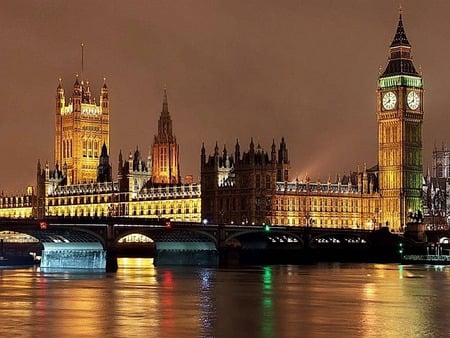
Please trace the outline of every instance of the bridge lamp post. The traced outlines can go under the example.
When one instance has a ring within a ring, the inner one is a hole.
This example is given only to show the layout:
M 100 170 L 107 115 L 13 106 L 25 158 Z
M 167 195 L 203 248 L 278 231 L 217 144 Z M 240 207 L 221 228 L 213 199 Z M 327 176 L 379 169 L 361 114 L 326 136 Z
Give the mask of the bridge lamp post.
M 202 222 L 204 226 L 207 226 L 208 222 L 209 221 L 205 218 L 205 220 L 204 218 Z

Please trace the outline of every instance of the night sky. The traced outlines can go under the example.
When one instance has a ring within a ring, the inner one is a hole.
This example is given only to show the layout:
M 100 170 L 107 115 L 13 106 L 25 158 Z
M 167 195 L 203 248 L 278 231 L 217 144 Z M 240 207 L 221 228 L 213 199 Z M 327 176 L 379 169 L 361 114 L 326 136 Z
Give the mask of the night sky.
M 24 193 L 27 185 L 35 185 L 36 161 L 53 163 L 55 92 L 60 76 L 67 93 L 71 93 L 76 73 L 81 73 L 81 53 L 80 42 L 84 43 L 84 79 L 89 81 L 97 99 L 104 76 L 110 89 L 111 109 L 111 163 L 116 174 L 119 149 L 126 155 L 138 146 L 145 159 L 152 144 L 161 110 L 163 89 L 166 84 L 174 130 L 181 152 L 180 164 L 182 177 L 191 173 L 197 181 L 200 174 L 200 150 L 203 141 L 209 155 L 217 140 L 221 150 L 225 143 L 231 152 L 238 138 L 242 151 L 247 150 L 251 138 L 269 152 L 273 138 L 277 143 L 284 136 L 288 146 L 292 169 L 290 178 L 310 176 L 312 180 L 334 178 L 337 173 L 345 174 L 366 162 L 369 167 L 377 163 L 376 88 L 379 69 L 386 66 L 389 46 L 397 26 L 399 1 L 326 0 L 242 1 L 175 0 L 171 1 L 43 1 L 16 0 L 0 2 L 1 84 L 0 144 L 1 149 L 0 188 L 7 194 Z M 448 99 L 450 86 L 450 0 L 409 0 L 403 2 L 403 21 L 416 68 L 422 67 L 425 87 L 424 110 L 424 171 L 431 163 L 431 152 L 434 145 L 450 144 Z

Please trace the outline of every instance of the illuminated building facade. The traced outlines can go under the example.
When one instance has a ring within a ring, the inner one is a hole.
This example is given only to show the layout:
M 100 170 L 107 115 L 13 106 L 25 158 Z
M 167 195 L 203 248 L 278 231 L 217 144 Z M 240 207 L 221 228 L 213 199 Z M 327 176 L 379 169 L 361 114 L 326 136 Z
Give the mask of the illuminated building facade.
M 158 124 L 158 134 L 155 136 L 152 148 L 152 184 L 178 184 L 181 182 L 179 170 L 179 148 L 172 130 L 172 121 L 169 113 L 168 106 L 167 92 L 164 88 L 163 105 Z
M 83 82 L 76 76 L 71 96 L 66 101 L 65 92 L 60 81 L 56 91 L 55 142 L 54 150 L 55 162 L 65 173 L 68 185 L 95 182 L 97 178 L 98 163 L 101 153 L 102 146 L 105 145 L 109 150 L 110 128 L 110 124 L 109 95 L 107 86 L 105 81 L 100 91 L 99 104 L 96 103 L 96 99 L 92 96 L 89 81 Z
M 29 187 L 26 194 L 21 196 L 0 196 L 0 217 L 15 218 L 26 218 L 33 217 L 33 211 L 36 204 L 36 196 L 33 191 L 32 187 Z
M 379 187 L 382 198 L 381 203 L 382 219 L 392 228 L 397 229 L 405 226 L 408 221 L 408 214 L 422 212 L 422 186 L 423 174 L 422 151 L 423 99 L 423 83 L 422 78 L 413 65 L 411 54 L 411 46 L 404 31 L 401 13 L 400 15 L 397 29 L 390 47 L 390 56 L 386 69 L 380 76 L 378 80 L 377 99 L 378 143 Z
M 440 181 L 423 177 L 422 152 L 423 96 L 423 80 L 412 63 L 411 46 L 406 36 L 401 15 L 390 48 L 390 55 L 385 71 L 379 75 L 377 91 L 378 164 L 371 169 L 364 168 L 325 182 L 312 182 L 308 179 L 289 181 L 290 164 L 286 142 L 283 138 L 278 147 L 273 143 L 268 153 L 251 141 L 248 151 L 241 153 L 240 145 L 236 142 L 234 154 L 228 154 L 226 147 L 220 153 L 217 144 L 212 155 L 207 158 L 204 145 L 201 151 L 201 185 L 180 183 L 179 148 L 173 132 L 166 91 L 164 89 L 162 109 L 158 124 L 158 132 L 154 139 L 151 154 L 142 160 L 139 148 L 125 160 L 120 153 L 117 182 L 112 180 L 108 154 L 109 144 L 109 99 L 106 84 L 101 89 L 99 107 L 91 97 L 89 85 L 76 79 L 71 97 L 67 103 L 61 83 L 57 89 L 56 107 L 55 168 L 51 170 L 46 163 L 43 169 L 38 163 L 38 183 L 35 197 L 0 197 L 0 215 L 36 215 L 40 217 L 45 215 L 98 216 L 111 215 L 153 217 L 195 222 L 205 219 L 214 223 L 226 223 L 300 225 L 331 227 L 369 228 L 387 224 L 391 229 L 402 230 L 408 219 L 408 214 L 421 211 L 432 216 L 437 209 L 442 210 L 442 193 L 449 197 L 449 188 Z M 433 174 L 448 179 L 449 151 L 433 152 Z M 30 199 L 37 204 L 27 207 Z M 450 204 L 445 197 L 447 211 Z
M 253 141 L 250 142 L 249 150 L 241 155 L 239 143 L 236 143 L 234 155 L 229 155 L 225 147 L 221 155 L 216 144 L 214 153 L 207 158 L 204 145 L 201 151 L 202 208 L 202 217 L 212 223 L 261 224 L 273 224 L 291 226 L 313 226 L 339 228 L 357 228 L 373 229 L 380 224 L 380 198 L 376 172 L 372 170 L 355 171 L 333 182 L 329 180 L 325 183 L 305 181 L 289 181 L 289 172 L 290 164 L 286 142 L 282 139 L 277 150 L 275 143 L 272 144 L 270 153 L 264 151 L 259 145 L 255 148 Z
M 144 161 L 138 148 L 124 160 L 121 151 L 119 155 L 117 182 L 113 181 L 108 152 L 109 136 L 109 102 L 106 84 L 101 88 L 100 107 L 96 106 L 90 98 L 89 86 L 79 82 L 77 77 L 74 87 L 74 93 L 69 105 L 65 104 L 64 92 L 60 84 L 57 90 L 57 114 L 55 144 L 56 164 L 52 170 L 47 162 L 43 168 L 38 162 L 36 204 L 29 212 L 37 217 L 52 216 L 78 216 L 101 217 L 105 216 L 142 217 L 162 219 L 170 219 L 174 221 L 199 222 L 201 213 L 200 186 L 194 183 L 182 184 L 180 179 L 179 162 L 179 147 L 172 132 L 172 121 L 168 111 L 167 93 L 164 89 L 163 106 L 158 126 L 158 134 L 155 138 L 152 152 L 157 159 L 153 161 L 150 153 Z M 108 117 L 103 117 L 104 112 Z M 62 168 L 59 163 L 64 163 Z
M 411 46 L 406 36 L 400 14 L 396 32 L 390 47 L 390 56 L 385 71 L 379 75 L 377 93 L 378 152 L 378 165 L 370 170 L 357 171 L 334 182 L 320 183 L 312 183 L 307 179 L 303 181 L 289 182 L 287 173 L 289 165 L 286 146 L 283 139 L 277 158 L 274 143 L 270 155 L 260 149 L 255 150 L 252 141 L 249 152 L 241 158 L 238 144 L 234 156 L 228 156 L 225 151 L 220 157 L 217 146 L 213 155 L 207 161 L 204 147 L 201 157 L 203 216 L 214 222 L 248 222 L 261 224 L 267 222 L 284 225 L 311 225 L 311 220 L 316 226 L 333 227 L 352 227 L 361 228 L 378 224 L 386 225 L 395 230 L 403 229 L 410 213 L 422 213 L 423 168 L 422 161 L 423 83 L 421 75 L 416 71 L 411 58 Z

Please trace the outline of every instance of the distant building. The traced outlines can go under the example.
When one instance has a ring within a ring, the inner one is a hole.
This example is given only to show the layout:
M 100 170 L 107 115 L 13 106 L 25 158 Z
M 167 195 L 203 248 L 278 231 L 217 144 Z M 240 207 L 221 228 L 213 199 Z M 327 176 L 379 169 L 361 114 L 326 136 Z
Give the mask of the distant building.
M 450 150 L 445 146 L 443 144 L 441 149 L 434 147 L 432 159 L 432 177 L 450 179 Z
M 449 173 L 450 167 L 450 152 L 444 144 L 441 149 L 434 148 L 432 156 L 432 174 L 428 172 L 423 181 L 423 203 L 425 222 L 433 226 L 441 226 L 449 224 L 450 210 L 450 177 Z
M 234 154 L 228 154 L 225 146 L 221 155 L 216 143 L 213 155 L 206 157 L 206 151 L 203 145 L 201 152 L 202 218 L 212 223 L 257 224 L 271 224 L 291 226 L 312 226 L 342 228 L 361 228 L 372 229 L 379 226 L 380 218 L 380 198 L 376 173 L 365 168 L 331 182 L 312 182 L 307 178 L 303 181 L 289 181 L 290 164 L 286 141 L 282 139 L 277 150 L 275 143 L 272 144 L 270 153 L 265 152 L 260 145 L 254 146 L 253 139 L 250 143 L 249 150 L 241 154 L 240 145 L 236 143 Z

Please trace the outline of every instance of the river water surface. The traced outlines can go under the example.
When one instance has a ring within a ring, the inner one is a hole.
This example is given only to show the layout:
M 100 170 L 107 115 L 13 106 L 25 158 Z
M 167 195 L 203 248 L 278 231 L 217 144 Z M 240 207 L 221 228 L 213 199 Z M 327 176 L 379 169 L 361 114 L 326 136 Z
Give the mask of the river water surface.
M 342 264 L 336 263 L 301 266 L 257 266 L 232 268 L 154 267 L 151 259 L 120 259 L 118 273 L 75 271 L 42 271 L 38 268 L 0 269 L 0 337 L 272 337 L 447 337 L 450 333 L 450 267 L 361 264 Z

